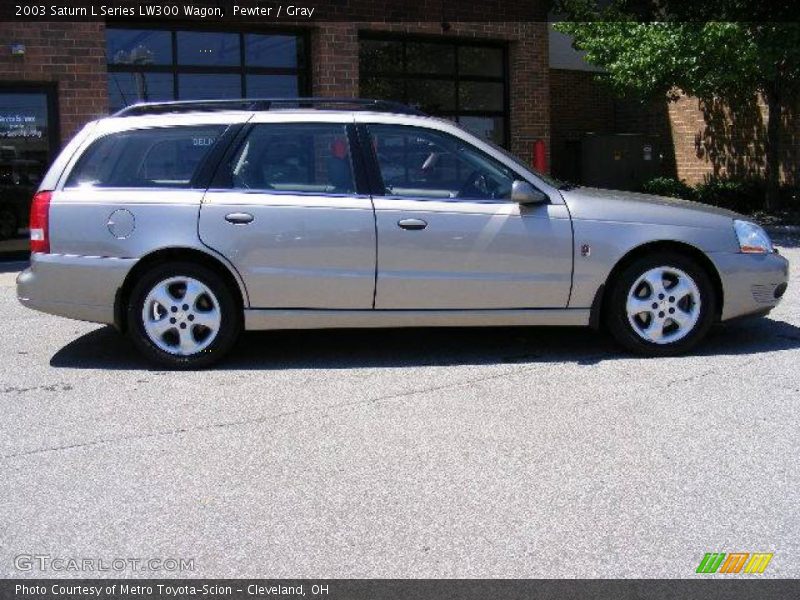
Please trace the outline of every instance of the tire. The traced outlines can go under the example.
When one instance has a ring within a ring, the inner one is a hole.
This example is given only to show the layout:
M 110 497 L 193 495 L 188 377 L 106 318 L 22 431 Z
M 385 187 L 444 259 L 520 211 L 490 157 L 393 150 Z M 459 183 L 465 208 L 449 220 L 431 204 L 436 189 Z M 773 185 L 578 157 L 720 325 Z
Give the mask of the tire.
M 242 327 L 242 310 L 229 286 L 215 271 L 194 263 L 176 262 L 157 266 L 144 274 L 135 284 L 130 295 L 127 310 L 128 333 L 134 345 L 147 359 L 172 369 L 187 369 L 207 367 L 222 359 L 236 343 Z
M 18 226 L 17 218 L 13 210 L 6 208 L 2 208 L 0 211 L 0 240 L 4 240 L 12 238 L 17 234 Z
M 685 353 L 705 337 L 712 326 L 717 314 L 717 296 L 710 277 L 706 270 L 694 260 L 682 254 L 670 252 L 643 256 L 622 270 L 611 284 L 605 313 L 609 331 L 622 346 L 636 354 L 655 357 L 673 356 Z

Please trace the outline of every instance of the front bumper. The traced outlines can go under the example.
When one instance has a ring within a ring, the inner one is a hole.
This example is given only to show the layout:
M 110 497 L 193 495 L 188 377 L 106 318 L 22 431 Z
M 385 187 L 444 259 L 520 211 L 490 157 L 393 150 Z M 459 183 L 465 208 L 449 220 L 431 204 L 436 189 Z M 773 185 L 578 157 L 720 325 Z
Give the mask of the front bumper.
M 50 314 L 79 320 L 109 324 L 114 324 L 114 309 L 116 294 L 130 270 L 136 263 L 138 259 L 128 259 L 35 253 L 31 257 L 31 266 L 17 276 L 17 297 L 24 306 Z
M 721 320 L 726 320 L 753 314 L 764 314 L 778 305 L 788 282 L 789 264 L 787 259 L 778 254 L 711 253 L 709 256 L 719 272 L 723 288 L 724 302 Z

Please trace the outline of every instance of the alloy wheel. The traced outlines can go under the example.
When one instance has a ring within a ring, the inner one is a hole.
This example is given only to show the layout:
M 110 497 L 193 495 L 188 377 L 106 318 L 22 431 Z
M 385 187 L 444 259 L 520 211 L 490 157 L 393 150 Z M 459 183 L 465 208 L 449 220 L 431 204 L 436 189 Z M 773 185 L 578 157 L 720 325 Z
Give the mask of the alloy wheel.
M 198 354 L 211 345 L 219 333 L 222 321 L 222 316 L 219 301 L 210 288 L 202 282 L 194 278 L 177 276 L 163 280 L 155 285 L 146 296 L 142 310 L 142 317 L 145 331 L 150 340 L 160 349 L 171 354 L 186 356 Z
M 668 266 L 662 266 L 646 270 L 632 285 L 627 296 L 626 311 L 629 323 L 637 335 L 648 342 L 661 345 L 673 343 L 684 338 L 692 332 L 699 320 L 701 309 L 701 299 L 698 285 L 687 273 L 677 268 Z

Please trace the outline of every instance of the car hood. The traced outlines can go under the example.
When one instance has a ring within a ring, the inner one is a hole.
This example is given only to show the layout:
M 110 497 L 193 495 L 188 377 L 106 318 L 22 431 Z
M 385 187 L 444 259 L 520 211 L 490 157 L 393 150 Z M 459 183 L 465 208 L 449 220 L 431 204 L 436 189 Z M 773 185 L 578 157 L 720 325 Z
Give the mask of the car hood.
M 733 211 L 686 200 L 631 192 L 579 187 L 561 192 L 573 219 L 598 220 L 605 220 L 609 221 L 702 227 L 731 227 L 731 219 L 745 218 Z

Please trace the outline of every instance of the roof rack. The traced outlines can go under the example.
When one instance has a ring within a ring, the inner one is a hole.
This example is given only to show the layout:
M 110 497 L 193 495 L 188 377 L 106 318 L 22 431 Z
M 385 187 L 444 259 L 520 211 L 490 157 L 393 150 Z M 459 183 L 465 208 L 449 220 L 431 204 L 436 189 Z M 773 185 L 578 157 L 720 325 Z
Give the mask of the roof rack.
M 230 110 L 257 111 L 266 111 L 276 109 L 307 108 L 338 110 L 370 110 L 411 115 L 428 116 L 424 112 L 401 103 L 392 101 L 373 99 L 311 97 L 307 98 L 265 98 L 156 102 L 137 103 L 126 107 L 115 113 L 113 117 L 140 116 L 144 115 L 191 112 L 208 112 Z

